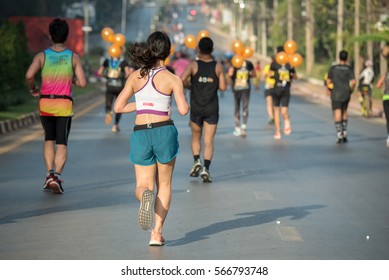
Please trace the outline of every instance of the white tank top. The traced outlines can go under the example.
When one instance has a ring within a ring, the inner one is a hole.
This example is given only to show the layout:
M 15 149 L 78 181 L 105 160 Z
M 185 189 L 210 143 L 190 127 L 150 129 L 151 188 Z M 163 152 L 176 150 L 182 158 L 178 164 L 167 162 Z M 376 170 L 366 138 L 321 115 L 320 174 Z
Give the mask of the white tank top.
M 149 73 L 147 82 L 140 90 L 135 93 L 135 98 L 137 114 L 148 114 L 161 115 L 163 116 L 168 115 L 170 108 L 171 102 L 171 98 L 172 98 L 171 94 L 165 94 L 157 90 L 154 85 L 153 80 L 154 77 L 159 71 L 166 70 L 166 68 L 162 67 L 160 68 L 152 69 Z

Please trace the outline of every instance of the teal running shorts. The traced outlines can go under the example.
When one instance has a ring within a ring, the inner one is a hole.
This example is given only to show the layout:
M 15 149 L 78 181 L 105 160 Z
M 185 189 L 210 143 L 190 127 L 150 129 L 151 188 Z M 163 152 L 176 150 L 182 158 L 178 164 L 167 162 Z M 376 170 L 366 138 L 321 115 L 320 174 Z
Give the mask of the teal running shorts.
M 157 161 L 163 164 L 172 161 L 177 155 L 179 151 L 178 133 L 176 127 L 173 125 L 168 125 L 152 128 L 148 128 L 132 132 L 130 138 L 130 153 L 129 160 L 134 164 L 145 166 L 154 165 Z

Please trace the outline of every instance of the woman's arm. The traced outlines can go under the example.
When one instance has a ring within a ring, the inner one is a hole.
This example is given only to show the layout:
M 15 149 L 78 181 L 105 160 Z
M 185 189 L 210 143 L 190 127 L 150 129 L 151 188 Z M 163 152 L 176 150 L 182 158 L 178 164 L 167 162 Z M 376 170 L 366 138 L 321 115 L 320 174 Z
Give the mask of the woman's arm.
M 186 100 L 185 96 L 184 91 L 183 81 L 177 76 L 172 74 L 171 76 L 173 88 L 173 92 L 176 104 L 177 104 L 178 112 L 182 115 L 186 115 L 189 111 L 190 107 Z

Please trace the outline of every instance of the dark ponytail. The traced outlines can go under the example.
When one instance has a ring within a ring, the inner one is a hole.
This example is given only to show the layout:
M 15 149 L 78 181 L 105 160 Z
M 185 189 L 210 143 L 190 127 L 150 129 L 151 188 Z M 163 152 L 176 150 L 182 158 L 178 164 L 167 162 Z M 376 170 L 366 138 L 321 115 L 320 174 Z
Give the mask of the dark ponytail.
M 171 43 L 169 38 L 167 34 L 160 31 L 156 31 L 151 34 L 147 39 L 146 43 L 136 43 L 129 48 L 129 59 L 136 65 L 141 68 L 140 71 L 141 78 L 145 77 L 156 64 L 158 60 L 164 60 L 170 55 Z

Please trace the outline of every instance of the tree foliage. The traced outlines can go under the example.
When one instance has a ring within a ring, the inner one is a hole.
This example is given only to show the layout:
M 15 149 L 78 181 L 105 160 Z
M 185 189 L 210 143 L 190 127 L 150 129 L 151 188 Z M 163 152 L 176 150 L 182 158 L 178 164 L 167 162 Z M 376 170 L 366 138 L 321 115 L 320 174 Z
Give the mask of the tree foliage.
M 17 89 L 26 88 L 24 75 L 31 59 L 31 57 L 28 52 L 26 38 L 23 25 L 21 24 L 16 25 L 8 23 L 4 23 L 0 28 L 0 36 L 2 39 L 2 44 L 0 44 L 0 91 L 1 95 L 0 102 L 0 109 L 4 109 L 10 105 L 17 104 L 23 101 L 23 96 L 19 96 L 12 93 Z

